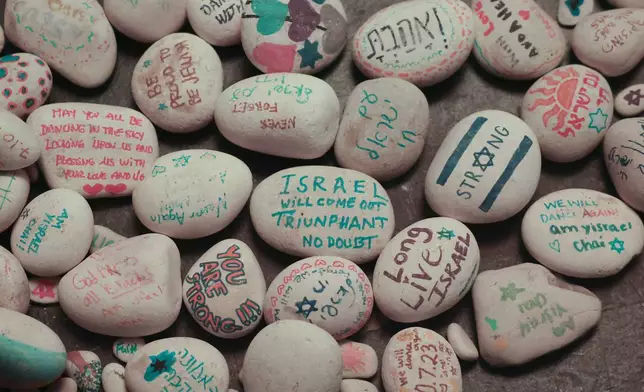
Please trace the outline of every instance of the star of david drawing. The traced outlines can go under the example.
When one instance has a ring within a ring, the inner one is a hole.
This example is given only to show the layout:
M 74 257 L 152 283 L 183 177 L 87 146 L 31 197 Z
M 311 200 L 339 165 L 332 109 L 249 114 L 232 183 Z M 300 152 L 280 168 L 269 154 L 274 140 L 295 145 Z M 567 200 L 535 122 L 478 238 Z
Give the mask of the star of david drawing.
M 191 156 L 182 154 L 180 157 L 172 159 L 174 163 L 174 167 L 177 168 L 181 166 L 182 167 L 183 167 L 187 166 L 191 157 Z
M 623 241 L 618 238 L 614 238 L 614 240 L 609 242 L 609 244 L 611 247 L 611 251 L 615 251 L 616 253 L 620 254 L 625 251 L 624 241 Z
M 525 289 L 523 288 L 517 288 L 514 283 L 509 283 L 507 287 L 501 287 L 500 289 L 502 293 L 501 301 L 509 301 L 507 300 L 515 301 L 516 299 L 517 294 L 518 294 L 525 291 Z
M 305 296 L 302 301 L 296 302 L 296 304 L 295 304 L 297 308 L 296 314 L 302 314 L 307 320 L 310 315 L 310 314 L 319 310 L 315 306 L 317 302 L 316 300 L 309 300 Z
M 636 89 L 638 90 L 630 90 L 629 93 L 624 96 L 624 100 L 628 103 L 629 106 L 639 106 L 642 98 L 644 98 L 644 94 L 642 94 L 641 89 Z
M 455 237 L 455 235 L 454 231 L 450 230 L 447 229 L 443 227 L 438 233 L 439 237 L 439 239 L 445 239 L 450 240 Z
M 607 127 L 608 115 L 604 113 L 602 109 L 598 108 L 596 112 L 588 114 L 591 120 L 589 127 L 595 129 L 597 133 L 601 133 Z
M 30 211 L 30 210 L 31 209 L 27 208 L 25 209 L 24 209 L 21 215 L 21 218 L 24 219 L 28 218 Z
M 151 60 L 148 60 L 144 61 L 143 67 L 146 68 L 148 68 L 152 63 L 152 61 Z
M 483 147 L 480 151 L 473 154 L 474 158 L 474 162 L 472 166 L 475 167 L 479 167 L 484 173 L 488 167 L 493 167 L 494 165 L 493 159 L 495 158 L 495 154 L 491 153 L 487 147 Z

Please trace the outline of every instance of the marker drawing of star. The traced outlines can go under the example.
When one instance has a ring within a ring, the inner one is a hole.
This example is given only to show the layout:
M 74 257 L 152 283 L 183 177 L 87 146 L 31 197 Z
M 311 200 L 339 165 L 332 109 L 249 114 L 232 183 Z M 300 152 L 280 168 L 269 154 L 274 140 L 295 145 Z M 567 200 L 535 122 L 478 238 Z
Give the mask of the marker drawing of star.
M 474 160 L 473 167 L 479 167 L 484 173 L 488 167 L 493 167 L 494 165 L 493 159 L 495 158 L 495 154 L 491 153 L 487 147 L 485 147 L 478 152 L 474 152 Z
M 624 100 L 628 103 L 629 106 L 639 106 L 642 98 L 644 98 L 644 94 L 642 94 L 641 89 L 636 89 L 638 90 L 630 90 L 629 93 L 624 96 Z
M 186 156 L 187 155 L 183 154 L 181 156 L 177 158 L 173 158 L 174 166 L 176 168 L 181 167 L 179 166 L 183 167 L 187 166 L 191 157 L 190 155 Z
M 443 227 L 438 233 L 439 237 L 439 239 L 445 239 L 450 240 L 455 237 L 455 235 L 454 231 L 450 230 L 447 229 Z
M 302 49 L 298 50 L 298 54 L 301 56 L 302 60 L 300 66 L 300 68 L 310 67 L 315 69 L 315 63 L 324 57 L 319 53 L 318 49 L 319 43 L 318 41 L 312 43 L 308 40 L 306 40 Z
M 502 294 L 501 301 L 515 301 L 516 299 L 517 294 L 518 294 L 525 291 L 525 289 L 523 288 L 517 288 L 515 284 L 516 283 L 509 283 L 508 286 L 500 288 Z
M 148 68 L 152 63 L 152 61 L 150 60 L 146 60 L 145 62 L 144 60 L 143 66 L 144 68 Z
M 618 238 L 613 238 L 615 239 L 609 242 L 609 243 L 611 247 L 611 251 L 614 251 L 619 254 L 623 253 L 625 250 L 624 241 L 623 241 Z
M 589 115 L 591 120 L 589 127 L 595 129 L 597 133 L 601 133 L 607 127 L 608 115 L 604 113 L 602 109 L 598 108 L 596 112 Z
M 149 382 L 153 381 L 164 373 L 171 371 L 172 367 L 176 362 L 176 356 L 175 352 L 170 352 L 165 350 L 157 355 L 150 356 L 149 358 L 151 362 L 145 370 L 144 379 Z
M 295 304 L 297 308 L 296 314 L 302 314 L 305 318 L 309 319 L 308 318 L 312 312 L 318 311 L 319 310 L 315 306 L 317 302 L 316 300 L 308 300 L 305 296 L 302 301 L 296 302 L 296 304 Z
M 22 219 L 25 219 L 29 217 L 30 210 L 29 208 L 25 208 L 22 213 L 21 216 Z
M 167 109 L 169 107 L 164 103 L 160 103 L 158 109 L 159 111 L 163 111 Z

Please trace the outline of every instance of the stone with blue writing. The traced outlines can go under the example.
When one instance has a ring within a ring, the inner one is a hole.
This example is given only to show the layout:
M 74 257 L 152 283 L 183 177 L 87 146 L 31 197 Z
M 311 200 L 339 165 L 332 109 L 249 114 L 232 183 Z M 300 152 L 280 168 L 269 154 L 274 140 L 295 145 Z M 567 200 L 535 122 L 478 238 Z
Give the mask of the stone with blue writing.
M 367 381 L 354 379 L 344 379 L 341 383 L 340 388 L 340 392 L 378 392 L 378 389 L 371 383 Z
M 602 304 L 596 296 L 585 288 L 567 283 L 556 277 L 543 266 L 531 263 L 525 263 L 502 269 L 485 271 L 478 276 L 472 291 L 479 348 L 481 355 L 486 362 L 497 367 L 522 365 L 550 352 L 565 346 L 582 336 L 598 323 L 602 312 Z
M 367 344 L 345 340 L 339 343 L 342 351 L 343 367 L 343 379 L 351 379 L 358 378 L 367 379 L 372 377 L 377 373 L 378 367 L 378 357 L 374 349 Z
M 618 93 L 615 98 L 615 110 L 623 117 L 634 117 L 644 113 L 644 83 L 630 86 Z
M 430 165 L 425 181 L 425 195 L 430 206 L 438 215 L 450 217 L 465 223 L 490 223 L 502 221 L 515 215 L 527 205 L 537 188 L 541 171 L 541 154 L 536 135 L 524 121 L 509 113 L 496 110 L 487 110 L 472 114 L 457 123 L 448 133 Z
M 120 360 L 125 363 L 129 362 L 146 344 L 144 339 L 139 337 L 131 337 L 127 338 L 120 338 L 116 340 L 113 344 L 112 349 L 113 355 Z
M 186 17 L 186 0 L 104 0 L 104 7 L 105 13 L 113 27 L 128 37 L 139 42 L 146 43 L 152 43 L 168 35 L 176 32 L 181 28 L 185 21 Z
M 117 45 L 114 32 L 99 2 L 95 0 L 69 0 L 63 1 L 39 0 L 7 0 L 4 14 L 4 25 L 6 36 L 13 44 L 26 52 L 32 53 L 40 57 L 52 68 L 73 83 L 81 87 L 90 88 L 97 87 L 105 83 L 112 73 L 116 62 Z
M 46 392 L 77 392 L 78 388 L 76 381 L 70 377 L 61 377 L 53 383 L 47 387 Z
M 27 202 L 31 185 L 27 174 L 24 169 L 12 172 L 0 172 L 0 233 L 6 231 L 20 216 Z
M 4 56 L 0 58 L 0 108 L 10 112 L 22 118 L 29 114 L 42 105 L 48 98 L 52 88 L 53 80 L 51 71 L 48 65 L 39 57 L 29 53 L 17 53 Z
M 67 360 L 65 368 L 66 375 L 73 378 L 76 382 L 77 386 L 79 392 L 101 392 L 102 366 L 99 356 L 91 351 L 72 351 L 67 353 Z
M 127 389 L 125 381 L 125 368 L 121 364 L 115 363 L 110 363 L 103 368 L 102 375 L 102 385 L 105 392 L 127 392 Z
M 216 46 L 231 46 L 241 43 L 241 35 L 242 15 L 244 4 L 244 0 L 187 0 L 186 6 L 188 19 L 191 26 L 197 35 L 209 43 Z
M 66 189 L 54 189 L 41 194 L 26 205 L 13 227 L 11 235 L 11 250 L 27 272 L 37 276 L 48 277 L 62 275 L 81 262 L 88 252 L 92 239 L 94 219 L 92 210 L 87 201 L 79 193 Z
M 125 367 L 125 380 L 128 392 L 147 392 L 153 390 L 177 390 L 181 389 L 198 392 L 227 391 L 229 384 L 229 369 L 225 359 L 221 352 L 206 342 L 198 339 L 187 337 L 161 339 L 147 344 Z
M 644 3 L 640 0 L 607 0 L 608 3 L 616 7 L 621 8 L 644 8 Z
M 8 111 L 0 110 L 0 171 L 13 171 L 25 168 L 36 162 L 40 157 L 41 153 L 38 139 L 35 132 L 17 116 Z M 0 67 L 0 74 L 2 70 Z
M 0 317 L 3 321 L 2 334 L 0 334 L 0 341 L 2 348 L 0 352 L 0 388 L 13 388 L 22 389 L 43 387 L 55 381 L 64 372 L 67 357 L 65 347 L 60 339 L 51 329 L 41 322 L 29 316 L 0 306 Z
M 119 234 L 104 226 L 98 225 L 94 225 L 94 234 L 90 248 L 90 253 L 93 253 L 105 247 L 113 244 L 127 238 Z
M 0 308 L 5 308 L 25 314 L 29 308 L 30 290 L 27 276 L 22 266 L 12 253 L 0 245 L 0 272 L 0 289 Z
M 338 131 L 340 114 L 340 105 L 337 95 L 331 86 L 321 79 L 309 75 L 290 73 L 279 73 L 248 78 L 232 85 L 222 93 L 215 106 L 215 120 L 218 128 L 222 135 L 231 142 L 244 148 L 263 153 L 287 158 L 308 159 L 319 158 L 331 149 Z
M 180 255 L 176 244 L 168 237 L 158 234 L 145 234 L 118 242 L 93 253 L 61 279 L 58 287 L 60 304 L 67 317 L 84 329 L 104 335 L 124 337 L 141 337 L 161 332 L 170 326 L 178 317 L 181 306 L 181 296 Z
M 217 151 L 202 149 L 178 151 L 164 155 L 154 162 L 151 175 L 135 189 L 132 200 L 137 217 L 146 227 L 155 232 L 167 235 L 173 238 L 190 239 L 205 237 L 223 230 L 236 218 L 246 204 L 252 189 L 252 173 L 246 164 L 235 156 Z
M 595 0 L 559 0 L 558 12 L 557 17 L 560 24 L 568 27 L 575 26 L 580 20 L 594 12 L 595 4 Z
M 615 197 L 594 190 L 584 189 L 565 189 L 545 196 L 536 201 L 527 211 L 522 221 L 522 233 L 523 241 L 528 251 L 535 259 L 548 268 L 564 275 L 581 278 L 597 278 L 611 276 L 618 273 L 644 250 L 644 225 L 639 215 L 623 202 Z
M 603 143 L 604 160 L 610 176 L 621 200 L 637 211 L 644 212 L 644 117 L 629 119 L 624 119 L 612 125 L 608 131 Z
M 348 100 L 335 142 L 334 149 L 336 158 L 340 166 L 362 172 L 380 181 L 387 181 L 399 177 L 411 169 L 422 153 L 428 131 L 430 119 L 428 102 L 421 90 L 411 83 L 399 78 L 379 78 L 361 83 L 353 91 Z
M 271 246 L 286 253 L 304 257 L 320 255 L 332 255 L 346 258 L 358 264 L 362 264 L 375 259 L 392 237 L 395 225 L 393 208 L 390 199 L 381 184 L 371 177 L 353 170 L 326 166 L 301 166 L 280 171 L 267 178 L 257 186 L 251 197 L 250 207 L 251 219 L 255 229 L 261 238 Z
M 478 244 L 472 232 L 463 224 L 453 218 L 429 218 L 415 223 L 405 228 L 390 241 L 381 253 L 375 266 L 373 278 L 375 301 L 383 314 L 394 321 L 408 323 L 417 322 L 434 317 L 453 307 L 468 293 L 479 270 L 480 256 Z
M 474 343 L 465 330 L 458 323 L 452 323 L 448 326 L 447 333 L 447 338 L 457 356 L 463 360 L 470 361 L 474 361 L 478 359 L 479 355 L 478 351 Z

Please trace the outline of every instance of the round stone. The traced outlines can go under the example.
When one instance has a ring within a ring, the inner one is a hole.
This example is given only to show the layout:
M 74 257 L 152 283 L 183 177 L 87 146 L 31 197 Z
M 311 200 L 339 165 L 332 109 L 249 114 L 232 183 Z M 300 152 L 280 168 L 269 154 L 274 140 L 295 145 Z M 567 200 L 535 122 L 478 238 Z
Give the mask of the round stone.
M 0 274 L 0 308 L 6 308 L 23 314 L 27 312 L 29 306 L 30 288 L 26 274 L 22 266 L 12 253 L 0 246 L 0 271 L 4 271 L 4 274 Z M 0 384 L 2 379 L 0 377 Z
M 574 26 L 581 20 L 594 12 L 596 6 L 595 4 L 595 0 L 584 0 L 575 2 L 567 0 L 559 0 L 558 13 L 557 15 L 559 23 L 564 26 Z
M 615 98 L 615 109 L 622 117 L 633 117 L 639 115 L 640 113 L 644 113 L 644 84 L 636 84 L 621 91 Z
M 112 350 L 114 356 L 123 362 L 127 363 L 146 345 L 144 338 L 132 337 L 130 338 L 119 338 L 113 343 Z
M 182 26 L 186 18 L 186 0 L 104 0 L 104 6 L 105 14 L 113 26 L 123 34 L 134 40 L 144 43 L 151 43 L 179 30 Z
M 94 234 L 92 242 L 90 249 L 90 253 L 93 253 L 105 247 L 126 239 L 126 237 L 116 233 L 110 229 L 106 227 L 98 225 L 94 225 Z
M 362 380 L 357 380 L 352 379 L 348 380 L 342 380 L 340 388 L 340 392 L 378 392 L 378 389 L 372 384 L 366 381 Z
M 244 4 L 244 0 L 187 0 L 186 6 L 188 19 L 191 26 L 197 35 L 209 43 L 216 46 L 231 46 L 241 43 L 241 34 L 242 16 Z
M 23 170 L 19 170 L 12 172 L 0 172 L 0 188 L 7 191 L 1 191 L 4 196 L 0 202 L 0 232 L 6 231 L 20 216 L 27 202 L 30 189 L 30 182 L 27 173 Z M 6 197 L 9 193 L 12 197 Z
M 102 367 L 100 359 L 96 354 L 90 351 L 72 351 L 67 354 L 67 359 L 65 369 L 65 373 L 69 376 L 73 378 L 76 383 L 79 392 L 100 392 L 101 390 Z
M 125 368 L 121 365 L 117 363 L 110 363 L 103 368 L 102 377 L 102 385 L 105 392 L 127 392 L 125 380 Z
M 644 180 L 641 169 L 644 165 L 644 149 L 640 146 L 644 145 L 644 118 L 635 118 L 622 120 L 612 125 L 605 137 L 603 146 L 604 160 L 610 176 L 619 196 L 623 201 L 636 210 L 644 212 Z
M 5 171 L 11 171 L 25 168 L 35 163 L 39 158 L 41 154 L 38 139 L 35 132 L 17 116 L 8 111 L 0 110 L 0 170 Z
M 58 287 L 57 287 L 60 277 L 45 278 L 29 277 L 28 282 L 31 302 L 42 304 L 51 304 L 58 303 Z
M 15 53 L 17 54 L 6 55 L 0 58 L 0 107 L 20 117 L 26 116 L 45 103 L 51 91 L 53 82 L 52 74 L 48 65 L 39 57 L 29 53 Z
M 464 329 L 458 324 L 452 323 L 448 326 L 447 333 L 447 338 L 457 356 L 463 360 L 470 361 L 474 361 L 478 359 L 479 355 L 478 351 L 472 340 Z
M 46 392 L 77 392 L 78 388 L 76 381 L 69 377 L 61 377 L 53 383 L 47 387 Z
M 346 341 L 342 342 L 339 342 L 342 352 L 343 366 L 343 379 L 360 378 L 370 378 L 374 376 L 378 369 L 378 358 L 374 349 L 370 346 L 366 344 L 350 341 Z

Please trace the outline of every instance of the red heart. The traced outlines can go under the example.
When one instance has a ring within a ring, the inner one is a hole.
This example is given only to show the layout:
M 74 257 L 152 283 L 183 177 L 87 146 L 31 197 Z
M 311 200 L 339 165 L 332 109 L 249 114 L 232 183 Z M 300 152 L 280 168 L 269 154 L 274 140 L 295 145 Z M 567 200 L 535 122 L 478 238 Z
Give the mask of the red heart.
M 265 67 L 264 73 L 289 72 L 293 71 L 294 66 L 294 62 L 297 46 L 295 45 L 280 45 L 267 42 L 259 45 L 253 50 L 253 57 L 257 63 Z
M 88 184 L 85 184 L 82 188 L 85 193 L 89 196 L 95 196 L 103 190 L 104 186 L 101 184 L 96 184 L 92 185 Z
M 529 10 L 522 10 L 518 12 L 518 14 L 519 16 L 526 21 L 530 18 L 530 14 Z
M 107 192 L 115 195 L 126 191 L 127 189 L 127 185 L 123 183 L 121 183 L 114 185 L 110 184 L 105 186 L 106 193 Z

